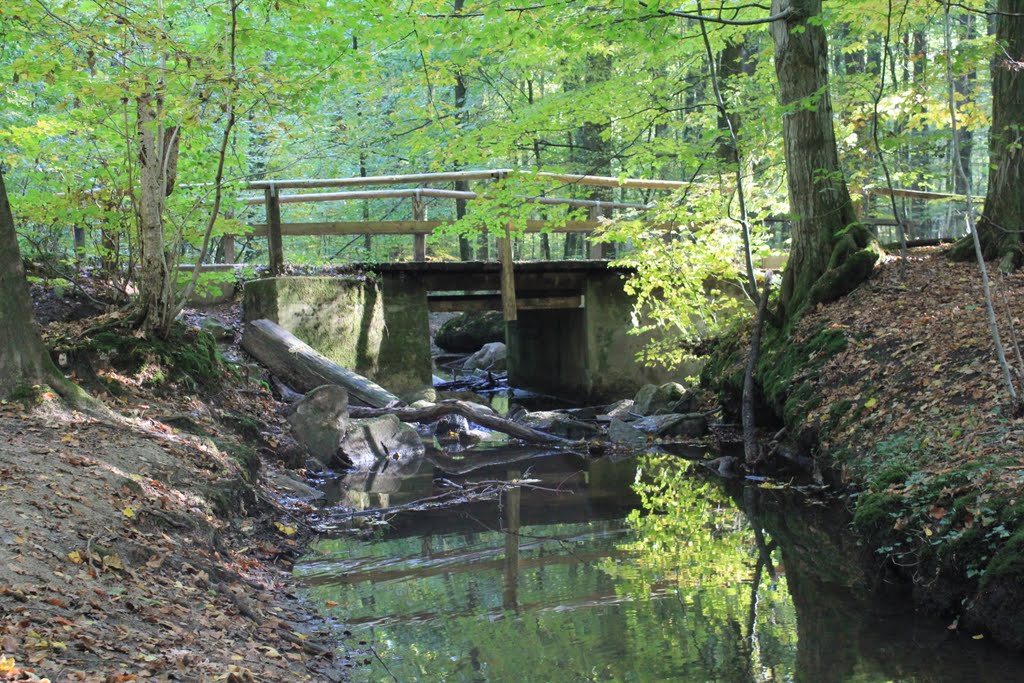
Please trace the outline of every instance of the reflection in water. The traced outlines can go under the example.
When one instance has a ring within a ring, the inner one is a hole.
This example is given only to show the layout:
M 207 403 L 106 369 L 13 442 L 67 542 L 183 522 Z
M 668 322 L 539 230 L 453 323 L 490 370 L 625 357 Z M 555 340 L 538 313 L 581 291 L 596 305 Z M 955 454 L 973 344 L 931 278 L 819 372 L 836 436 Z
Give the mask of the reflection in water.
M 474 472 L 476 479 L 539 479 L 541 487 L 512 487 L 497 502 L 475 503 L 456 510 L 405 515 L 371 543 L 342 537 L 323 541 L 297 570 L 307 598 L 339 603 L 338 615 L 372 645 L 388 669 L 376 664 L 359 674 L 367 681 L 463 681 L 496 683 L 526 681 L 781 681 L 1015 681 L 1021 660 L 990 651 L 984 644 L 959 639 L 934 622 L 894 614 L 865 599 L 865 579 L 849 561 L 856 554 L 840 511 L 749 487 L 730 492 L 690 471 L 686 462 L 673 456 L 648 455 L 638 460 L 618 461 L 552 457 Z M 406 481 L 416 493 L 404 490 L 400 476 L 386 486 L 389 502 L 429 494 L 436 471 L 420 471 Z

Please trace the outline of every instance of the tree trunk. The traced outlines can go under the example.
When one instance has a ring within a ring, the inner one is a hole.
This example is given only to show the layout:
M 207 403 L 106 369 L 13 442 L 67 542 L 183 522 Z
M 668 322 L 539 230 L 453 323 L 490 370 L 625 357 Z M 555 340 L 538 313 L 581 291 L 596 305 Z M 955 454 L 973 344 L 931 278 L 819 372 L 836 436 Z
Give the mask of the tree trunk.
M 721 108 L 718 113 L 718 121 L 719 135 L 716 155 L 720 161 L 730 167 L 738 162 L 738 152 L 733 140 L 734 134 L 738 134 L 740 127 L 740 121 L 738 113 Z M 730 89 L 730 80 L 742 73 L 743 65 L 744 45 L 742 40 L 737 40 L 726 44 L 719 54 L 719 65 L 717 71 L 719 82 L 719 88 L 724 92 Z
M 967 126 L 959 127 L 953 143 L 959 146 L 959 156 L 962 173 L 954 169 L 953 176 L 953 193 L 966 195 L 969 189 L 965 180 L 972 178 L 973 133 Z M 972 70 L 957 77 L 954 86 L 958 102 L 968 106 L 973 102 L 973 88 L 976 72 Z M 975 20 L 973 15 L 966 12 L 959 23 L 962 29 L 961 40 L 970 40 L 975 38 Z
M 571 151 L 571 159 L 578 173 L 605 176 L 612 176 L 612 162 L 613 152 L 606 134 L 610 124 L 607 120 L 586 119 L 582 123 L 575 134 L 575 143 Z M 612 75 L 612 58 L 608 55 L 593 54 L 586 57 L 586 72 L 582 84 L 584 88 L 596 86 L 608 81 Z M 613 198 L 613 188 L 591 187 L 587 195 L 588 199 L 609 203 Z M 576 236 L 570 241 L 571 235 L 566 235 L 566 249 L 581 250 L 583 258 L 589 258 L 587 245 L 582 236 Z M 599 258 L 608 258 L 612 256 L 612 244 L 602 243 L 599 252 Z M 593 219 L 612 216 L 611 209 L 605 208 L 590 217 Z
M 242 340 L 242 347 L 277 376 L 296 390 L 304 392 L 325 384 L 335 384 L 346 388 L 352 397 L 376 408 L 402 403 L 398 397 L 365 377 L 334 363 L 270 320 L 261 319 L 247 323 Z
M 784 319 L 793 320 L 809 305 L 835 299 L 850 292 L 869 275 L 880 253 L 876 242 L 868 230 L 856 222 L 854 208 L 839 164 L 832 119 L 833 113 L 828 87 L 826 37 L 820 21 L 821 0 L 773 0 L 772 14 L 790 11 L 790 16 L 771 25 L 775 47 L 775 61 L 781 103 L 790 110 L 783 117 L 783 132 L 792 228 L 792 247 L 782 286 L 781 309 Z
M 1022 229 L 1024 225 L 1024 193 L 1021 188 L 1024 159 L 1024 17 L 1019 0 L 999 0 L 996 37 L 1000 46 L 992 63 L 992 114 L 988 187 L 983 212 L 977 226 L 984 257 L 988 259 L 1002 259 L 1001 268 L 1005 270 L 1020 267 L 1024 261 L 1022 249 Z M 973 258 L 973 247 L 969 236 L 954 247 L 954 255 Z
M 37 329 L 16 234 L 13 216 L 6 192 L 3 175 L 0 170 L 0 397 L 6 398 L 16 389 L 23 386 L 48 385 L 65 397 L 74 398 L 80 391 L 65 379 L 53 363 Z
M 159 120 L 163 103 L 159 96 L 148 93 L 139 96 L 137 103 L 137 119 L 140 167 L 139 223 L 141 254 L 139 281 L 140 329 L 148 335 L 166 336 L 172 324 L 175 311 L 173 286 L 164 241 L 163 209 L 168 187 L 169 174 L 165 160 L 164 136 L 160 132 L 162 127 Z

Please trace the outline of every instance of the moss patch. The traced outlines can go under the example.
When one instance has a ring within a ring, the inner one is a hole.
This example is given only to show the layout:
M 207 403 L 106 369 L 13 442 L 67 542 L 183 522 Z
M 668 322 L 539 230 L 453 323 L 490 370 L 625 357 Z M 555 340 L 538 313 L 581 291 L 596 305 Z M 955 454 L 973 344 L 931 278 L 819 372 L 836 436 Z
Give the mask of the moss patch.
M 764 345 L 757 369 L 757 378 L 767 402 L 793 433 L 797 433 L 805 415 L 822 401 L 815 382 L 817 371 L 830 359 L 847 348 L 847 341 L 843 331 L 822 325 L 799 338 L 790 339 L 784 330 L 777 328 L 766 330 Z
M 199 386 L 212 387 L 223 379 L 226 370 L 214 338 L 207 333 L 176 324 L 167 339 L 149 339 L 136 337 L 128 330 L 113 328 L 102 330 L 85 339 L 70 350 L 73 357 L 80 357 L 83 353 L 100 358 L 144 385 L 157 386 L 169 383 L 180 383 L 192 388 Z

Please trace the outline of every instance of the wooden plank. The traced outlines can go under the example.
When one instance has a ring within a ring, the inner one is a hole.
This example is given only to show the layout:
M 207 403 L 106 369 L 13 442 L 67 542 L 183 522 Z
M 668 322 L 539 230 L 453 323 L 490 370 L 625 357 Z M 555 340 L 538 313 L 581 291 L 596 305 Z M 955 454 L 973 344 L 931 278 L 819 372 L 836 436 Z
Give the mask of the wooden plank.
M 589 235 L 587 239 L 588 249 L 588 257 L 593 260 L 600 260 L 605 258 L 604 245 L 599 241 L 591 239 Z M 600 215 L 600 208 L 592 205 L 589 209 L 589 217 L 591 221 L 597 221 Z
M 344 221 L 297 223 L 281 223 L 282 236 L 291 236 L 360 235 L 364 234 L 383 235 L 398 235 L 429 234 L 442 225 L 446 225 L 450 221 L 434 220 L 417 221 L 407 220 L 399 221 Z M 529 220 L 525 232 L 532 233 L 547 231 L 560 233 L 579 232 L 589 232 L 599 227 L 598 223 L 591 221 L 569 221 L 562 225 L 556 225 L 544 220 Z M 251 224 L 253 236 L 262 237 L 268 234 L 266 223 Z
M 304 189 L 339 187 L 353 187 L 416 183 L 422 184 L 491 179 L 495 179 L 514 172 L 507 169 L 498 169 L 494 170 L 484 170 L 452 172 L 390 175 L 319 179 L 305 179 L 270 181 L 254 181 L 247 184 L 246 189 L 259 190 L 266 189 L 272 181 L 276 187 L 283 189 Z
M 247 184 L 246 189 L 259 190 L 267 189 L 271 184 L 281 189 L 303 189 L 405 184 L 427 184 L 462 181 L 498 179 L 514 175 L 520 175 L 527 178 L 542 178 L 566 184 L 605 187 L 618 187 L 672 191 L 686 187 L 687 182 L 656 179 L 640 179 L 560 173 L 523 171 L 510 169 L 496 169 L 450 172 L 316 179 L 287 179 L 275 181 L 254 181 Z
M 425 197 L 473 200 L 479 197 L 478 193 L 430 188 L 409 188 L 405 189 L 373 190 L 284 195 L 279 196 L 279 202 L 283 204 L 296 203 L 308 203 L 373 199 L 388 199 L 414 197 Z M 629 209 L 644 210 L 650 208 L 654 205 L 623 202 L 614 202 L 541 196 L 516 195 L 515 197 L 525 202 L 546 205 L 566 205 L 580 207 L 601 207 L 613 209 Z M 240 199 L 244 204 L 253 205 L 264 203 L 262 199 L 254 197 Z
M 284 270 L 284 262 L 279 195 L 277 189 L 272 186 L 266 189 L 264 197 L 268 229 L 269 268 L 272 275 L 281 275 Z
M 379 408 L 403 404 L 398 397 L 365 377 L 334 363 L 316 351 L 289 332 L 270 320 L 260 319 L 248 323 L 244 329 L 242 347 L 295 390 L 305 392 L 324 384 L 336 384 L 347 389 L 352 396 L 372 407 Z
M 502 310 L 502 304 L 500 294 L 479 294 L 477 295 L 432 295 L 428 297 L 428 309 L 432 312 L 493 311 Z M 581 295 L 556 296 L 544 296 L 534 297 L 517 295 L 516 300 L 517 310 L 550 310 L 577 309 L 583 307 L 583 299 Z
M 966 196 L 954 194 L 917 190 L 897 188 L 890 189 L 881 187 L 866 188 L 863 194 L 868 195 L 889 196 L 929 200 L 939 200 L 962 201 L 966 200 Z M 975 197 L 975 201 L 984 201 L 984 196 Z
M 672 191 L 686 187 L 689 183 L 682 181 L 676 181 L 653 179 L 639 179 L 584 175 L 541 172 L 532 175 L 541 178 L 550 179 L 569 184 L 602 187 L 647 189 Z
M 501 263 L 501 294 L 503 317 L 506 322 L 512 322 L 517 320 L 517 313 L 514 268 L 511 233 L 512 225 L 510 221 L 505 226 L 504 237 L 498 240 L 499 259 Z
M 476 192 L 460 192 L 452 190 L 443 190 L 432 188 L 400 188 L 398 189 L 370 190 L 284 195 L 280 198 L 281 203 L 307 203 L 331 201 L 341 201 L 375 199 L 407 198 L 419 196 L 426 197 L 472 199 L 478 198 Z M 251 197 L 243 200 L 246 204 L 260 204 L 260 199 Z

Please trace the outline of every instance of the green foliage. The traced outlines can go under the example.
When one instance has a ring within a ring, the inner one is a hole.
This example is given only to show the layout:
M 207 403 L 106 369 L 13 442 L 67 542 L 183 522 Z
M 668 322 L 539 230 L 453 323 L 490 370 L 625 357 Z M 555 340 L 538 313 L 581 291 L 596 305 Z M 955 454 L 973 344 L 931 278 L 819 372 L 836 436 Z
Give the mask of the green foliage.
M 708 186 L 704 196 L 707 206 L 682 205 L 672 202 L 641 219 L 615 221 L 602 232 L 606 240 L 629 245 L 630 250 L 614 264 L 634 268 L 637 273 L 626 282 L 625 290 L 636 299 L 632 332 L 639 334 L 656 331 L 658 335 L 645 357 L 646 361 L 671 368 L 697 357 L 695 350 L 706 340 L 717 336 L 750 313 L 751 305 L 742 288 L 742 241 L 739 226 L 728 218 L 728 205 L 713 206 L 719 196 Z M 767 253 L 766 233 L 759 231 L 755 235 L 755 253 L 759 256 Z
M 928 466 L 937 459 L 936 451 L 954 448 L 948 443 L 939 443 L 911 432 L 906 432 L 867 447 L 856 459 L 850 459 L 841 451 L 835 455 L 838 461 L 855 468 L 857 479 L 866 483 L 866 490 L 855 498 L 853 526 L 863 536 L 865 544 L 876 549 L 880 557 L 910 571 L 913 577 L 934 576 L 941 566 L 950 574 L 986 584 L 997 579 L 1018 581 L 1024 578 L 1024 563 L 1021 559 L 1022 536 L 1019 531 L 1024 518 L 1024 508 L 1019 501 L 994 497 L 985 491 L 985 479 L 1008 464 L 991 458 L 981 458 L 964 467 L 932 472 Z

